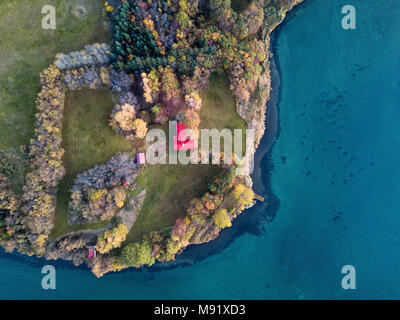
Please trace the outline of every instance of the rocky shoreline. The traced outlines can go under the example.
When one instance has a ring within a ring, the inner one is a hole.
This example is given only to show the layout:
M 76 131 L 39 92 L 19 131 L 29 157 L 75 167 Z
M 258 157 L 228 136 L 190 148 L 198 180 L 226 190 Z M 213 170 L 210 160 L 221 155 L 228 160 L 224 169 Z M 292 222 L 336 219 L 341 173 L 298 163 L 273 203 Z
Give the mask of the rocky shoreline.
M 270 99 L 271 93 L 271 58 L 273 54 L 270 49 L 271 34 L 282 22 L 286 18 L 286 13 L 285 16 L 281 17 L 281 20 L 271 27 L 271 26 L 264 25 L 261 31 L 262 37 L 266 47 L 267 57 L 263 64 L 263 71 L 260 76 L 256 92 L 247 103 L 237 102 L 237 112 L 247 123 L 249 129 L 254 129 L 255 133 L 255 147 L 248 161 L 247 166 L 251 166 L 251 164 L 254 160 L 254 156 L 260 144 L 261 140 L 265 133 L 266 129 L 265 125 L 266 121 L 267 107 L 267 103 Z M 304 0 L 295 0 L 288 9 L 288 11 L 292 10 L 292 8 L 302 2 Z

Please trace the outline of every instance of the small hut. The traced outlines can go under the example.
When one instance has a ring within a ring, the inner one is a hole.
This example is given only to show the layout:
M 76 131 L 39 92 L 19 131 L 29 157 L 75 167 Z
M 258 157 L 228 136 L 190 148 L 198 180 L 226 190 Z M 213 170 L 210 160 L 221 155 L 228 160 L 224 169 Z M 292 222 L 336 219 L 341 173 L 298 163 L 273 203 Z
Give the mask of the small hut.
M 95 258 L 96 256 L 96 250 L 95 246 L 88 246 L 88 258 L 91 259 Z
M 146 163 L 146 161 L 145 154 L 143 153 L 137 153 L 137 164 L 141 165 Z

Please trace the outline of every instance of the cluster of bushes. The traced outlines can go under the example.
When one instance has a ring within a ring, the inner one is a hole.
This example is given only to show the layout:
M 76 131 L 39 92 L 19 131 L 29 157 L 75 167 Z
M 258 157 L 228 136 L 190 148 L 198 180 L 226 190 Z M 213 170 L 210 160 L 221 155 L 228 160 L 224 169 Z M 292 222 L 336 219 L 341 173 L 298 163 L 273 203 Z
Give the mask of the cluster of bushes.
M 192 20 L 197 17 L 199 1 L 193 1 L 187 2 L 186 0 L 174 1 L 155 0 L 151 1 L 131 0 L 125 2 L 111 15 L 114 25 L 113 33 L 114 41 L 114 50 L 111 56 L 115 67 L 133 73 L 150 72 L 153 68 L 171 66 L 182 75 L 193 72 L 198 63 L 196 57 L 200 54 L 206 54 L 211 56 L 216 53 L 216 48 L 208 45 L 195 37 L 195 25 Z M 186 38 L 189 34 L 193 38 L 189 42 Z
M 2 211 L 2 245 L 10 251 L 16 248 L 24 253 L 43 255 L 48 237 L 54 226 L 54 218 L 56 202 L 56 196 L 58 184 L 65 174 L 62 162 L 64 151 L 61 146 L 62 115 L 64 103 L 64 90 L 61 71 L 54 65 L 52 65 L 40 74 L 41 91 L 38 95 L 35 134 L 28 148 L 10 152 L 1 156 L 1 174 L 0 211 Z M 11 181 L 7 176 L 12 177 Z
M 67 54 L 58 54 L 55 64 L 51 65 L 41 73 L 40 78 L 41 91 L 38 95 L 35 131 L 35 137 L 30 142 L 29 147 L 0 153 L 0 213 L 2 218 L 0 224 L 0 242 L 7 250 L 11 251 L 16 248 L 24 253 L 44 255 L 48 238 L 54 226 L 57 186 L 66 173 L 61 162 L 64 152 L 61 146 L 62 138 L 61 134 L 65 89 L 78 90 L 87 87 L 94 89 L 105 87 L 110 87 L 114 92 L 119 94 L 120 101 L 133 102 L 138 101 L 130 90 L 134 79 L 124 72 L 117 72 L 110 66 L 106 66 L 110 61 L 110 46 L 103 44 L 88 45 L 84 50 Z M 85 197 L 92 198 L 94 207 L 101 211 L 100 207 L 109 208 L 122 207 L 126 196 L 124 191 L 117 188 L 110 192 L 105 188 L 107 195 L 106 199 L 99 197 L 98 190 L 88 188 Z M 127 167 L 119 173 L 128 176 L 134 174 L 129 161 Z
M 211 69 L 214 65 L 212 56 L 216 53 L 216 47 L 196 38 L 196 29 L 193 18 L 197 16 L 198 8 L 198 1 L 189 2 L 185 0 L 168 2 L 159 0 L 149 1 L 127 1 L 118 8 L 112 15 L 114 26 L 114 52 L 112 56 L 115 66 L 142 78 L 142 85 L 146 102 L 150 104 L 153 112 L 153 122 L 158 123 L 164 123 L 170 119 L 175 118 L 187 108 L 185 101 L 186 97 L 199 88 L 201 84 L 207 83 L 210 72 L 205 72 L 201 67 L 204 63 Z M 138 52 L 136 47 L 138 39 L 143 43 L 147 41 L 148 45 L 142 45 Z M 196 105 L 191 104 L 192 108 L 198 111 L 201 102 L 196 101 Z M 193 98 L 188 96 L 189 102 L 193 102 Z M 186 80 L 186 85 L 181 84 Z M 183 86 L 185 92 L 181 91 Z
M 109 220 L 114 217 L 118 209 L 123 207 L 126 197 L 126 193 L 123 187 L 116 187 L 110 190 L 106 189 L 95 189 L 87 187 L 81 190 L 77 190 L 73 192 L 69 206 L 70 211 L 68 220 L 69 224 L 83 224 Z
M 101 234 L 98 237 L 97 241 L 96 248 L 99 253 L 104 254 L 109 252 L 113 249 L 120 247 L 122 242 L 125 241 L 127 235 L 129 231 L 127 227 L 124 224 L 120 223 L 115 227 L 111 229 L 105 231 Z
M 131 184 L 137 176 L 137 172 L 136 159 L 128 153 L 119 153 L 105 164 L 95 166 L 94 168 L 77 175 L 71 190 L 71 200 L 69 204 L 69 210 L 70 212 L 68 222 L 71 224 L 78 224 L 91 223 L 108 220 L 115 216 L 118 210 L 124 206 L 126 197 L 125 187 Z
M 111 66 L 87 65 L 76 69 L 64 70 L 63 75 L 63 79 L 69 90 L 80 90 L 84 88 L 96 89 L 103 88 L 111 88 L 113 92 L 120 95 L 120 100 L 125 102 L 121 103 L 127 103 L 131 101 L 136 101 L 137 99 L 134 95 L 131 90 L 134 83 L 134 78 L 122 71 L 118 72 Z
M 109 65 L 108 69 L 110 72 L 111 87 L 114 92 L 121 93 L 131 93 L 131 89 L 134 83 L 134 78 L 122 71 L 117 71 Z
M 120 5 L 111 15 L 114 26 L 114 45 L 112 57 L 115 67 L 142 78 L 142 85 L 145 99 L 153 113 L 153 122 L 162 124 L 171 119 L 184 120 L 189 128 L 197 130 L 199 121 L 198 113 L 201 107 L 199 91 L 207 87 L 210 74 L 218 69 L 229 70 L 232 90 L 235 97 L 242 102 L 248 102 L 257 85 L 262 69 L 261 65 L 266 58 L 266 49 L 264 43 L 258 40 L 258 33 L 264 21 L 264 10 L 270 1 L 254 1 L 240 14 L 233 11 L 229 0 L 192 1 L 182 0 L 167 1 L 159 0 L 146 1 L 136 0 L 129 0 Z
M 135 138 L 142 139 L 146 137 L 147 131 L 147 123 L 141 119 L 136 117 L 136 109 L 135 105 L 131 105 L 127 103 L 123 105 L 116 105 L 113 110 L 110 121 L 110 126 L 114 129 L 120 134 L 126 137 L 127 139 L 132 140 L 137 139 Z
M 264 43 L 258 39 L 257 35 L 264 21 L 264 16 L 263 1 L 253 1 L 244 12 L 239 14 L 233 11 L 230 5 L 230 1 L 214 0 L 210 1 L 214 13 L 212 16 L 219 29 L 216 30 L 214 26 L 208 29 L 208 31 L 205 35 L 206 39 L 213 38 L 218 42 L 218 46 L 222 48 L 218 57 L 223 68 L 229 71 L 231 83 L 231 88 L 234 95 L 241 101 L 247 102 L 257 86 L 262 69 L 261 63 L 266 59 L 266 48 Z
M 63 79 L 69 90 L 75 91 L 76 90 L 80 90 L 84 88 L 97 89 L 108 87 L 112 86 L 110 70 L 108 68 L 101 66 L 85 66 L 79 68 L 70 70 L 66 70 L 64 73 Z
M 92 45 L 87 45 L 83 50 L 69 53 L 70 54 L 64 54 L 60 53 L 56 55 L 55 65 L 58 69 L 63 70 L 70 69 L 74 69 L 86 66 L 104 65 L 108 65 L 110 62 L 111 47 L 107 44 L 104 43 L 102 44 L 97 43 Z
M 114 46 L 114 52 L 110 55 L 115 67 L 123 70 L 129 62 L 127 69 L 132 72 L 140 70 L 139 65 L 142 69 L 145 66 L 143 61 L 146 57 L 149 63 L 146 67 L 150 67 L 154 63 L 162 56 L 161 51 L 163 48 L 161 42 L 155 38 L 159 38 L 158 34 L 154 27 L 152 20 L 144 18 L 140 14 L 140 9 L 136 1 L 125 1 L 118 9 L 117 13 L 113 18 L 114 26 L 113 30 Z M 147 28 L 143 28 L 146 21 Z
M 48 237 L 54 226 L 54 218 L 56 203 L 56 195 L 58 184 L 65 174 L 65 170 L 62 164 L 62 158 L 64 151 L 61 146 L 62 116 L 65 96 L 61 72 L 55 65 L 51 65 L 48 69 L 44 70 L 40 76 L 41 90 L 38 95 L 35 134 L 35 138 L 31 140 L 29 147 L 29 153 L 31 160 L 30 171 L 26 176 L 26 182 L 23 188 L 24 211 L 26 212 L 27 220 L 23 222 L 28 228 L 27 235 L 29 240 L 36 249 L 37 253 L 42 253 Z
M 71 261 L 77 266 L 87 261 L 88 250 L 88 246 L 92 246 L 96 243 L 97 237 L 95 233 L 91 232 L 76 232 L 70 233 L 59 238 L 53 241 L 48 245 L 47 250 L 47 254 L 46 258 L 54 260 L 60 259 Z
M 246 9 L 240 14 L 235 12 L 231 7 L 231 0 L 210 0 L 210 7 L 212 18 L 216 23 L 219 28 L 223 31 L 234 33 L 234 36 L 240 40 L 252 35 L 256 34 L 262 25 L 264 17 L 263 12 L 262 1 L 252 1 Z
M 147 239 L 145 239 L 140 242 L 130 244 L 126 246 L 122 249 L 121 258 L 121 262 L 126 266 L 133 266 L 138 267 L 144 265 L 152 266 L 155 262 L 155 259 L 152 254 L 152 243 Z
M 25 176 L 29 166 L 29 157 L 28 150 L 24 147 L 14 149 L 10 149 L 5 152 L 0 149 L 0 243 L 8 250 L 14 249 L 18 243 L 22 243 L 26 244 L 27 240 L 23 224 L 24 220 L 24 216 L 21 211 L 21 194 L 22 188 L 25 183 Z

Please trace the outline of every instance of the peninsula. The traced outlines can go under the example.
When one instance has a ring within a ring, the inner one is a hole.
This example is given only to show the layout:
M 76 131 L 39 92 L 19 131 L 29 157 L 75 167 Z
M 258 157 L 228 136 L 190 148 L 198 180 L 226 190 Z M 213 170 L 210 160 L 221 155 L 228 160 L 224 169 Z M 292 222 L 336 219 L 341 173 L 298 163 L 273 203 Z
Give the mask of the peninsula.
M 104 22 L 110 35 L 110 43 L 88 44 L 80 51 L 56 55 L 54 62 L 40 74 L 40 90 L 37 99 L 34 134 L 28 145 L 0 150 L 0 244 L 9 252 L 16 250 L 21 253 L 45 258 L 70 260 L 76 265 L 86 263 L 97 277 L 109 272 L 174 260 L 188 245 L 205 243 L 216 239 L 222 229 L 230 227 L 237 216 L 262 198 L 254 193 L 249 169 L 255 152 L 265 131 L 266 106 L 271 91 L 269 42 L 271 32 L 281 23 L 288 11 L 303 0 L 110 0 L 104 3 L 103 12 Z M 217 155 L 206 152 L 203 144 L 198 148 L 197 138 L 204 129 L 253 131 L 250 149 L 247 137 L 241 136 L 250 155 L 232 153 L 231 162 L 216 164 L 211 160 L 226 158 L 226 151 Z M 151 163 L 149 133 L 155 129 L 164 132 L 168 142 L 165 152 L 160 148 L 152 150 L 155 158 L 174 152 L 183 156 L 210 159 L 208 163 L 189 164 Z M 242 175 L 238 169 L 246 169 Z

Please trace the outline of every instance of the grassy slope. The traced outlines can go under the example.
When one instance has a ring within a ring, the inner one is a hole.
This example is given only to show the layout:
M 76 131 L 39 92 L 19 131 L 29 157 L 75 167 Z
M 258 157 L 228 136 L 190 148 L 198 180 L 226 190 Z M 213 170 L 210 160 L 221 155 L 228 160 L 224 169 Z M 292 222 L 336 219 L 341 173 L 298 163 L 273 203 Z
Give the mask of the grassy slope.
M 66 99 L 63 122 L 63 146 L 66 151 L 63 159 L 64 165 L 67 171 L 67 175 L 60 184 L 58 195 L 58 199 L 56 219 L 56 230 L 52 236 L 58 236 L 70 231 L 87 228 L 95 228 L 101 227 L 107 223 L 70 227 L 67 223 L 67 210 L 70 197 L 69 191 L 77 174 L 81 172 L 92 168 L 97 164 L 101 164 L 106 162 L 119 151 L 132 151 L 131 143 L 123 137 L 115 133 L 108 124 L 109 119 L 113 105 L 110 90 L 83 90 L 81 91 L 67 92 Z
M 109 41 L 109 36 L 102 26 L 102 20 L 101 9 L 103 5 L 103 0 L 79 0 L 71 1 L 49 0 L 0 0 L 0 140 L 0 150 L 28 143 L 33 134 L 36 96 L 39 90 L 39 73 L 51 63 L 52 63 L 57 52 L 68 52 L 81 49 L 84 45 L 96 42 Z M 43 16 L 41 12 L 42 7 L 47 4 L 55 6 L 57 14 L 57 30 L 43 30 L 41 26 Z M 77 5 L 85 6 L 89 14 L 87 19 L 82 21 L 73 16 L 71 10 Z

